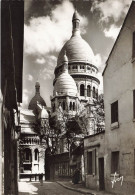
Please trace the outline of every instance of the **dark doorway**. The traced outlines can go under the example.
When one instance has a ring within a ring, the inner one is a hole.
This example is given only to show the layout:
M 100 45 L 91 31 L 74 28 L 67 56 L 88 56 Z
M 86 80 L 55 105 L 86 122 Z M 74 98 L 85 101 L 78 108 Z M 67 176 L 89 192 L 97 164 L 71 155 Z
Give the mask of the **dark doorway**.
M 46 180 L 50 180 L 50 164 L 49 160 L 50 152 L 51 154 L 50 148 L 47 148 L 45 152 L 45 178 Z
M 99 158 L 99 190 L 105 190 L 104 177 L 104 158 Z

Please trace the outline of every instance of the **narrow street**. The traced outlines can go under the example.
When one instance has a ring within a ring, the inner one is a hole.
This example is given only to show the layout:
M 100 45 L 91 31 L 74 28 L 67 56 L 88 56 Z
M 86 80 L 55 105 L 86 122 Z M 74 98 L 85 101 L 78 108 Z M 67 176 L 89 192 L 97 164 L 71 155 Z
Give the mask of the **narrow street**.
M 49 182 L 44 182 L 42 187 L 39 182 L 19 182 L 19 195 L 31 195 L 35 194 L 40 195 L 84 195 L 81 193 L 70 190 L 67 189 L 61 186 L 55 182 L 53 182 L 47 181 Z

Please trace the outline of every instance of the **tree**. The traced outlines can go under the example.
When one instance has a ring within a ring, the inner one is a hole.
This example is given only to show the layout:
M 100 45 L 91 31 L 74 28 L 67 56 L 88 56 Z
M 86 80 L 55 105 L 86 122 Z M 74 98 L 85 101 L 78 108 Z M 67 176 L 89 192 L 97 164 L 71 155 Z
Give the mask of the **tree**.
M 104 130 L 105 126 L 104 122 L 105 120 L 104 103 L 103 94 L 100 94 L 98 100 L 94 99 L 92 102 L 88 102 L 84 107 L 85 108 L 80 109 L 77 113 L 75 117 L 76 122 L 80 127 L 84 136 L 91 134 L 94 134 L 99 132 L 100 131 Z

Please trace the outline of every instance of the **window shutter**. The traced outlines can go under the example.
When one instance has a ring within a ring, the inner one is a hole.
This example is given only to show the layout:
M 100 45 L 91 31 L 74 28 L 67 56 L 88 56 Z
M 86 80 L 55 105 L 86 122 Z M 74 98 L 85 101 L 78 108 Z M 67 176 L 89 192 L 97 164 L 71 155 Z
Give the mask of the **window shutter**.
M 95 174 L 96 176 L 96 150 L 95 148 L 92 152 L 92 174 Z

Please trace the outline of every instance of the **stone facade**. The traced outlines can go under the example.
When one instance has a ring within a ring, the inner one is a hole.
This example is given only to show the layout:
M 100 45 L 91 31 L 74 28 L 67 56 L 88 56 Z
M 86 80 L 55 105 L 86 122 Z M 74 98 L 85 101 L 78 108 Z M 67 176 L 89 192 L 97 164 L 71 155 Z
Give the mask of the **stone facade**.
M 133 1 L 130 8 L 117 39 L 107 61 L 105 69 L 103 73 L 104 87 L 105 113 L 105 126 L 106 130 L 105 137 L 105 157 L 104 161 L 105 165 L 105 187 L 107 191 L 114 192 L 117 194 L 128 195 L 135 193 L 135 119 L 134 121 L 135 115 L 133 114 L 135 111 L 135 99 L 134 95 L 135 85 L 135 62 L 134 60 L 135 54 L 134 50 L 135 46 L 135 38 L 134 34 L 135 30 L 135 2 Z M 123 181 L 122 186 L 120 181 L 117 181 L 112 188 L 112 182 L 111 182 L 114 178 L 114 173 L 116 173 L 116 179 L 123 176 Z
M 2 1 L 1 4 L 1 73 L 0 106 L 0 111 L 1 109 L 0 116 L 1 120 L 0 121 L 0 194 L 3 195 L 10 195 L 8 194 L 18 195 L 18 156 L 17 152 L 18 146 L 18 140 L 20 132 L 19 122 L 18 117 L 19 117 L 18 110 L 18 103 L 22 103 L 22 79 L 23 71 L 22 73 L 23 65 L 23 42 L 24 20 L 24 1 L 20 2 Z
M 20 120 L 21 132 L 19 146 L 20 163 L 19 164 L 20 179 L 24 178 L 35 179 L 36 179 L 35 174 L 39 175 L 41 173 L 45 174 L 47 170 L 45 170 L 45 154 L 47 147 L 46 141 L 43 139 L 41 140 L 40 138 L 42 127 L 48 120 L 48 113 L 44 106 L 46 106 L 45 102 L 41 96 L 40 95 L 40 86 L 39 82 L 36 82 L 35 87 L 35 95 L 31 100 L 28 107 L 30 109 L 24 109 L 20 108 Z M 37 126 L 37 123 L 39 123 L 39 126 Z
M 104 184 L 105 184 L 104 176 L 103 174 L 105 166 L 106 165 L 102 165 L 102 161 L 104 160 L 105 146 L 104 148 L 105 136 L 105 131 L 104 131 L 97 133 L 98 134 L 88 136 L 84 138 L 84 149 L 85 169 L 84 174 L 85 172 L 85 183 L 86 187 L 90 188 L 91 189 L 100 190 L 104 190 L 105 188 Z

